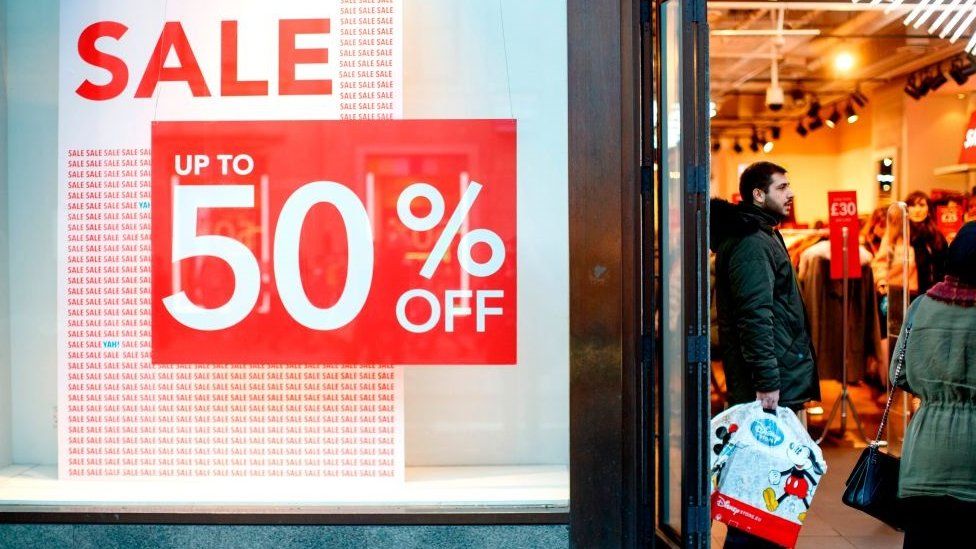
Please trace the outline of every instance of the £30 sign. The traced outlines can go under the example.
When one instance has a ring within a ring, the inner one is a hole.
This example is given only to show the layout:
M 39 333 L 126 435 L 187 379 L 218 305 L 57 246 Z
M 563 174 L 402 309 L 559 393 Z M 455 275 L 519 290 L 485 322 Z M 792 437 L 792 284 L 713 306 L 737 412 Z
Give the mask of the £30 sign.
M 516 253 L 515 122 L 511 120 L 382 121 L 162 122 L 153 125 L 152 264 L 152 354 L 154 363 L 516 364 Z

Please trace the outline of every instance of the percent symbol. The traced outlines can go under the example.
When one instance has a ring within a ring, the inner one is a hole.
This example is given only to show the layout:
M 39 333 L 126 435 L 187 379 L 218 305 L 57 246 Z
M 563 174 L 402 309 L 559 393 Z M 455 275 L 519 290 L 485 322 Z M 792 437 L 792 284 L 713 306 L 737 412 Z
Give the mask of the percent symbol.
M 462 234 L 456 250 L 459 263 L 464 270 L 472 276 L 483 277 L 490 276 L 498 271 L 504 263 L 506 253 L 503 241 L 496 232 L 486 229 L 476 229 Z M 397 205 L 398 218 L 408 228 L 418 232 L 431 230 L 444 219 L 445 205 L 443 194 L 430 184 L 417 182 L 410 185 L 399 195 Z M 439 264 L 444 258 L 452 241 L 461 233 L 462 225 L 467 218 L 482 188 L 482 184 L 472 181 L 465 190 L 421 269 L 420 274 L 430 280 L 435 273 Z M 473 247 L 479 243 L 487 244 L 491 250 L 490 257 L 484 262 L 475 261 L 471 255 Z M 419 217 L 413 214 L 411 207 L 414 200 L 420 198 L 427 200 L 430 205 L 430 210 L 425 216 Z

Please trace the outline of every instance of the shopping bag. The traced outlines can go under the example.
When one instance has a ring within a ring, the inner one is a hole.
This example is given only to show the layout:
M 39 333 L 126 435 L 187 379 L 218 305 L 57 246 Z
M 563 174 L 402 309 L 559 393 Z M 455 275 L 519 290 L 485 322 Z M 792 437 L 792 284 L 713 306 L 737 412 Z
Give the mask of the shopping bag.
M 775 413 L 765 412 L 758 401 L 735 406 L 716 416 L 711 422 L 711 479 L 713 489 L 711 499 L 711 518 L 785 547 L 794 546 L 826 466 L 822 453 L 794 413 L 787 408 L 777 408 Z

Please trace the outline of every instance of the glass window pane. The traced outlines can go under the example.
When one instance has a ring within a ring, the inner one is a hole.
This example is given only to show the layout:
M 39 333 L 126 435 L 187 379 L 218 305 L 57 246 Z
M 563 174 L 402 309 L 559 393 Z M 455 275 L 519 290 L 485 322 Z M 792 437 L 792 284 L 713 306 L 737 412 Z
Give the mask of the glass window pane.
M 660 171 L 664 195 L 661 210 L 662 256 L 662 294 L 663 306 L 661 312 L 663 367 L 661 398 L 662 410 L 660 460 L 662 479 L 660 522 L 681 532 L 681 509 L 683 393 L 684 357 L 683 342 L 684 326 L 683 303 L 683 265 L 682 261 L 684 233 L 682 228 L 683 198 L 681 153 L 682 143 L 681 110 L 681 72 L 682 66 L 681 43 L 682 31 L 680 2 L 672 0 L 663 4 L 661 22 L 661 49 L 663 104 L 662 129 L 664 149 Z
M 0 371 L 0 389 L 11 394 L 11 410 L 0 414 L 0 468 L 11 481 L 0 484 L 0 503 L 280 503 L 400 505 L 567 505 L 569 496 L 568 153 L 566 4 L 560 1 L 342 0 L 281 3 L 99 0 L 95 2 L 6 1 L 5 163 L 3 221 L 10 226 L 3 292 L 9 371 Z

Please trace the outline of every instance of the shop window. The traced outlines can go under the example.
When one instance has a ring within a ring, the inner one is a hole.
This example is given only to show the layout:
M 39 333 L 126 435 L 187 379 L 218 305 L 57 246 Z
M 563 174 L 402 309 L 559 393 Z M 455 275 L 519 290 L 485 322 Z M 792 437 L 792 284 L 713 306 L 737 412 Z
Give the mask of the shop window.
M 3 270 L 0 389 L 11 406 L 0 413 L 0 504 L 136 504 L 567 505 L 569 496 L 569 309 L 566 4 L 558 2 L 480 2 L 376 0 L 273 3 L 105 2 L 6 2 L 5 160 Z

